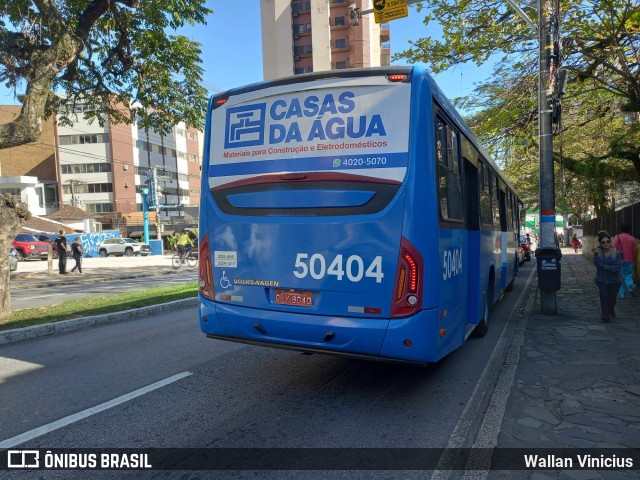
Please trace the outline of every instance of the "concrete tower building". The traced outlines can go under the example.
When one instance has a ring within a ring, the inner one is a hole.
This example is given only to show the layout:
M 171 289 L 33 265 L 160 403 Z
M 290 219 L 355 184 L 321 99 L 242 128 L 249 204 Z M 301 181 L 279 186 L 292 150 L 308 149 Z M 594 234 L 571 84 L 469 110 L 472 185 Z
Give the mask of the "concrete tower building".
M 390 64 L 390 32 L 388 24 L 379 25 L 374 22 L 373 15 L 362 16 L 357 25 L 353 27 L 350 17 L 351 8 L 357 7 L 361 10 L 372 8 L 371 0 L 261 0 L 261 11 L 264 79 L 268 80 L 296 74 L 325 71 L 336 69 L 385 66 Z

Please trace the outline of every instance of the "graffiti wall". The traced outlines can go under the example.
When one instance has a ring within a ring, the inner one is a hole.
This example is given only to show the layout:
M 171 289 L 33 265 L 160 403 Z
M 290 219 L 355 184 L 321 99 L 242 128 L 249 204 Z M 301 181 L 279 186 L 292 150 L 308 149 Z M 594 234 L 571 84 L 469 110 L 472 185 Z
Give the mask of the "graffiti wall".
M 85 256 L 96 257 L 98 256 L 98 247 L 105 239 L 121 237 L 121 232 L 118 230 L 108 230 L 104 231 L 91 233 L 67 234 L 67 240 L 67 244 L 70 246 L 73 241 L 76 237 L 80 237 L 83 248 L 85 252 Z

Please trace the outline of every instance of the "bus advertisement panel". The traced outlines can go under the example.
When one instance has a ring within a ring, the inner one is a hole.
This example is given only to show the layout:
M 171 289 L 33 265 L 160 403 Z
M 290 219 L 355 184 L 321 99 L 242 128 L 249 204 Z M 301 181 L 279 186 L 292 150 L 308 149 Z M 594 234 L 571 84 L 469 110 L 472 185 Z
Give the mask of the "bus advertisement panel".
M 220 127 L 212 130 L 209 176 L 210 187 L 215 188 L 233 181 L 241 181 L 259 175 L 287 172 L 337 172 L 400 181 L 405 177 L 408 155 L 409 107 L 410 84 L 401 84 L 391 88 L 386 85 L 362 85 L 357 82 L 314 82 L 302 91 L 292 91 L 292 85 L 230 97 L 225 107 L 214 110 L 212 124 Z

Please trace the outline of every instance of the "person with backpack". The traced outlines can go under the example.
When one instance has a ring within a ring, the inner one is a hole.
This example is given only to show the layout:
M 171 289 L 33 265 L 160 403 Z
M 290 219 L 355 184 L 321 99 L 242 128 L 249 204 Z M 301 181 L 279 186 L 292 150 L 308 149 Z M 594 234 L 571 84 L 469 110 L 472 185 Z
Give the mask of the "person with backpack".
M 623 259 L 621 274 L 623 281 L 618 292 L 618 298 L 625 298 L 625 291 L 635 298 L 638 295 L 636 291 L 633 276 L 633 267 L 636 261 L 637 253 L 637 240 L 630 234 L 631 228 L 630 223 L 622 223 L 620 226 L 621 233 L 615 236 L 613 242 L 613 246 L 622 253 Z

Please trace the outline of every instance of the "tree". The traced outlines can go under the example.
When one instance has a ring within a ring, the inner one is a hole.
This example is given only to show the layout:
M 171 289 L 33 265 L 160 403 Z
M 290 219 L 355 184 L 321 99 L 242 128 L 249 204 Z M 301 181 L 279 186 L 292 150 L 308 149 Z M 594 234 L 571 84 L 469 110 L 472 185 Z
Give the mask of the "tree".
M 625 124 L 625 117 L 620 111 L 620 101 L 608 92 L 595 92 L 589 96 L 575 96 L 576 86 L 571 86 L 563 105 L 563 124 L 557 128 L 560 134 L 556 136 L 554 156 L 556 176 L 557 207 L 564 212 L 571 212 L 582 219 L 592 205 L 598 215 L 612 208 L 613 204 L 609 194 L 616 182 L 639 178 L 631 156 L 638 153 L 637 147 L 633 151 L 632 144 L 639 145 L 637 133 L 633 137 L 633 130 L 639 128 L 637 124 Z M 458 99 L 457 104 L 464 108 L 483 106 L 467 118 L 468 123 L 497 160 L 502 163 L 505 172 L 519 192 L 526 205 L 534 207 L 538 204 L 538 180 L 537 116 L 534 98 L 525 86 L 536 82 L 534 75 L 512 79 L 520 88 L 509 88 L 510 83 L 498 76 L 492 84 L 478 88 L 474 97 Z M 632 155 L 615 154 L 615 148 Z
M 182 120 L 189 126 L 202 127 L 208 94 L 201 84 L 203 70 L 200 64 L 201 45 L 176 32 L 183 27 L 206 22 L 206 17 L 211 11 L 204 6 L 205 0 L 56 0 L 12 0 L 0 6 L 0 81 L 15 91 L 22 104 L 20 115 L 11 123 L 0 125 L 0 149 L 16 146 L 36 140 L 42 132 L 43 120 L 55 112 L 62 125 L 70 123 L 70 114 L 77 103 L 89 103 L 99 108 L 83 113 L 86 119 L 103 123 L 107 119 L 112 123 L 130 123 L 136 120 L 141 128 L 149 127 L 163 134 Z M 0 298 L 8 287 L 7 255 L 0 255 Z M 8 252 L 8 225 L 2 222 L 0 240 L 0 252 Z M 3 304 L 0 308 L 0 318 L 8 316 L 8 311 Z M 10 208 L 5 202 L 0 208 Z
M 562 38 L 561 61 L 569 73 L 569 90 L 562 103 L 563 121 L 557 133 L 562 133 L 562 140 L 555 142 L 554 159 L 557 165 L 567 170 L 565 190 L 581 201 L 572 206 L 564 200 L 563 208 L 580 214 L 586 211 L 584 201 L 587 197 L 599 212 L 612 206 L 606 190 L 616 179 L 640 179 L 640 125 L 624 121 L 625 112 L 640 112 L 640 11 L 635 0 L 560 0 L 558 22 Z M 497 59 L 494 75 L 476 88 L 473 95 L 456 101 L 457 105 L 469 112 L 469 122 L 479 136 L 506 166 L 509 176 L 533 206 L 537 201 L 537 151 L 531 152 L 530 145 L 537 146 L 537 36 L 506 2 L 426 0 L 423 5 L 430 11 L 423 22 L 427 25 L 436 20 L 442 25 L 442 39 L 424 38 L 413 41 L 411 47 L 397 56 L 415 62 L 422 61 L 438 72 L 468 61 L 478 64 Z M 537 12 L 532 7 L 524 7 L 531 18 L 537 18 Z
M 572 80 L 580 81 L 593 80 L 596 89 L 608 91 L 625 99 L 625 111 L 640 112 L 640 11 L 635 0 L 558 0 L 560 4 L 560 15 L 558 19 L 563 40 L 562 49 L 563 63 L 572 73 Z M 466 0 L 451 3 L 447 0 L 424 0 L 423 4 L 429 11 L 424 21 L 426 27 L 435 19 L 443 28 L 442 38 L 425 37 L 411 42 L 410 48 L 396 56 L 414 62 L 426 62 L 437 73 L 458 64 L 470 61 L 480 65 L 494 55 L 503 55 L 503 61 L 516 58 L 529 63 L 537 57 L 537 36 L 505 1 Z M 533 7 L 524 7 L 530 18 L 537 18 L 537 13 Z
M 29 211 L 19 206 L 19 199 L 12 195 L 0 194 L 0 226 L 0 245 L 8 246 L 3 250 L 4 254 L 0 264 L 0 278 L 8 279 L 10 272 L 7 253 L 8 253 L 13 239 L 13 235 L 22 221 L 27 220 L 30 216 Z M 3 288 L 0 288 L 0 312 L 10 312 L 11 308 L 11 301 L 10 294 L 7 282 Z M 0 323 L 2 323 L 2 318 L 0 315 Z

